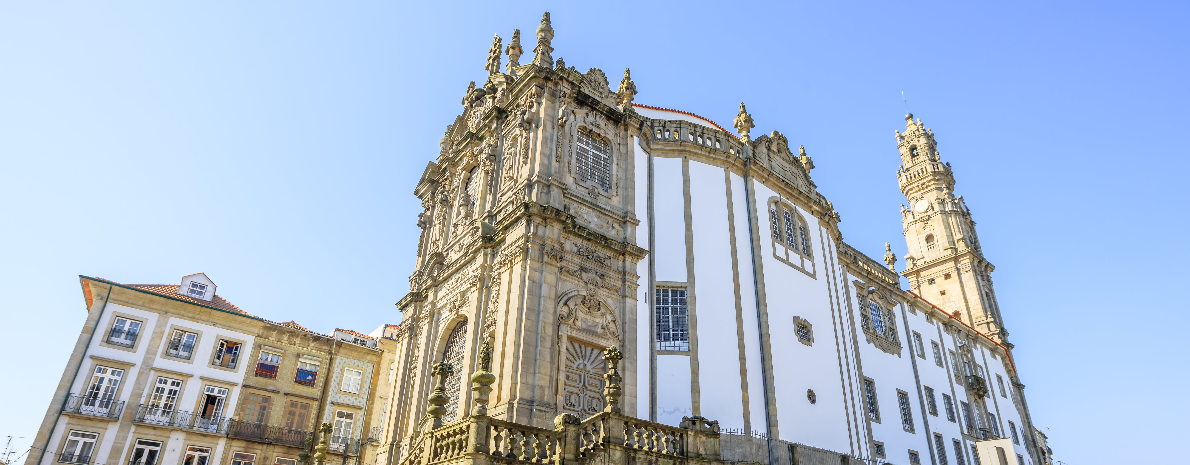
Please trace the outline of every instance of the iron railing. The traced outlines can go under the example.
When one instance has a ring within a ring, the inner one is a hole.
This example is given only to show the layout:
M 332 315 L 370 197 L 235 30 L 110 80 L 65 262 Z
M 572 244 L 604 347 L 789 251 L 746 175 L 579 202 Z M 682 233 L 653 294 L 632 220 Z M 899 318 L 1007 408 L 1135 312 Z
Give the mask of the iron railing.
M 170 342 L 167 348 L 166 355 L 172 357 L 186 360 L 190 360 L 193 354 L 194 344 L 181 342 L 180 340 L 175 340 Z
M 122 414 L 125 403 L 124 401 L 116 401 L 112 399 L 74 395 L 70 395 L 67 400 L 63 408 L 63 412 L 85 415 L 115 420 L 119 418 Z
M 164 426 L 216 434 L 227 434 L 229 420 L 222 417 L 209 417 L 190 412 L 152 407 L 141 404 L 138 409 L 133 420 L 135 422 L 160 426 Z
M 335 436 L 331 436 L 329 444 L 330 451 L 338 453 L 344 453 L 348 455 L 358 455 L 361 444 L 360 439 L 350 439 L 345 437 Z
M 286 428 L 279 426 L 272 426 L 262 423 L 249 422 L 236 420 L 228 420 L 227 433 L 229 437 L 249 440 L 258 442 L 283 444 L 298 447 L 303 446 L 308 432 L 304 430 Z
M 279 366 L 262 362 L 258 362 L 255 371 L 255 376 L 259 377 L 270 378 L 276 378 L 278 373 Z
M 62 453 L 58 455 L 57 463 L 80 464 L 86 464 L 90 462 L 91 457 L 90 455 L 76 454 Z
M 124 347 L 133 347 L 138 336 L 138 331 L 127 331 L 121 328 L 113 328 L 109 334 L 107 341 L 107 343 Z

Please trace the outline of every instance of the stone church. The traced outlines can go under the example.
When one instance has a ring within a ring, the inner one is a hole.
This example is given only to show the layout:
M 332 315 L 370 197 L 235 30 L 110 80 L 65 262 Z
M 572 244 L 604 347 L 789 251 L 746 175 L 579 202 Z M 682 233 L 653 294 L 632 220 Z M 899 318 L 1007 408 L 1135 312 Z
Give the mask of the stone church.
M 909 114 L 893 142 L 900 155 L 898 182 L 909 207 L 901 207 L 909 252 L 898 277 L 892 252 L 874 261 L 843 241 L 833 204 L 815 189 L 811 155 L 779 132 L 753 136 L 753 119 L 742 103 L 731 131 L 693 113 L 635 103 L 636 87 L 627 68 L 616 86 L 600 68 L 582 72 L 554 57 L 549 13 L 544 14 L 528 56 L 515 29 L 507 46 L 496 36 L 488 53 L 486 81 L 467 86 L 460 115 L 446 128 L 437 157 L 427 165 L 414 191 L 424 209 L 417 219 L 421 232 L 409 293 L 398 304 L 404 320 L 392 337 L 397 343 L 381 458 L 376 463 L 460 462 L 468 454 L 482 454 L 486 461 L 608 461 L 586 453 L 605 445 L 649 452 L 641 456 L 611 456 L 611 462 L 757 461 L 766 463 L 1037 464 L 1030 415 L 990 276 L 993 266 L 984 258 L 970 210 L 954 191 L 954 173 L 939 153 L 933 132 Z M 715 436 L 714 446 L 691 439 Z

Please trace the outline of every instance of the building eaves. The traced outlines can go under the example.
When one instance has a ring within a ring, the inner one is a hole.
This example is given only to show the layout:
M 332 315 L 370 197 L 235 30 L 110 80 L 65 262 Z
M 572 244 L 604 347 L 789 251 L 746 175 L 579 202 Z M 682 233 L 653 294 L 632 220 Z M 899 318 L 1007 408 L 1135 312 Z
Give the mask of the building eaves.
M 176 293 L 178 285 L 128 285 L 105 279 L 79 275 L 80 279 L 90 280 L 109 284 L 133 291 L 140 292 L 172 300 L 249 318 L 261 321 L 268 321 L 250 314 L 240 309 L 223 298 L 216 295 L 210 303 L 192 298 Z

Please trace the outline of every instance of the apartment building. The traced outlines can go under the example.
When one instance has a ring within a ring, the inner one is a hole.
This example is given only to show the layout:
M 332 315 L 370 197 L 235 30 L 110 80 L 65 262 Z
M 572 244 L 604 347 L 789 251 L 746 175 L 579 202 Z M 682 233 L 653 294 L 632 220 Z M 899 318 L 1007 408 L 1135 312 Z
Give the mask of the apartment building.
M 215 283 L 203 273 L 185 276 L 178 285 L 127 285 L 96 278 L 80 276 L 88 316 L 25 465 L 73 464 L 78 465 L 296 465 L 307 443 L 317 441 L 317 424 L 332 423 L 330 462 L 356 463 L 370 431 L 375 385 L 385 355 L 376 338 L 341 329 L 328 336 L 308 330 L 295 322 L 277 323 L 249 314 L 217 294 Z

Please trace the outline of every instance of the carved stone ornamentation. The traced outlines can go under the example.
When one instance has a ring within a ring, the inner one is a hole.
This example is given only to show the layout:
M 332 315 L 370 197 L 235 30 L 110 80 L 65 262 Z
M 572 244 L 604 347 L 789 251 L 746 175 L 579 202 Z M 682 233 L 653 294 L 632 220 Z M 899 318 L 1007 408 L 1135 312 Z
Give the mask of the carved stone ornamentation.
M 538 41 L 537 46 L 534 50 L 535 55 L 533 64 L 547 69 L 553 67 L 552 53 L 553 49 L 551 43 L 554 36 L 554 31 L 550 22 L 550 13 L 545 11 L 540 25 L 536 31 L 536 36 Z
M 502 40 L 498 35 L 495 35 L 487 57 L 487 62 L 485 65 L 484 69 L 488 71 L 489 75 L 500 73 L 501 50 Z
M 581 243 L 575 243 L 575 253 L 579 256 L 596 262 L 603 265 L 606 265 L 611 256 L 607 254 L 600 253 L 598 249 Z
M 515 77 L 515 68 L 520 66 L 519 61 L 520 56 L 523 54 L 523 49 L 520 42 L 520 30 L 515 28 L 512 37 L 508 46 L 505 51 L 509 58 L 509 63 L 507 64 L 506 73 Z
M 755 127 L 752 117 L 746 110 L 744 103 L 741 103 L 738 115 L 733 121 L 733 125 L 739 134 L 741 140 L 748 141 L 750 140 L 750 130 Z
M 630 69 L 625 68 L 623 78 L 619 85 L 617 92 L 618 97 L 617 102 L 625 112 L 631 110 L 632 101 L 634 100 L 634 96 L 638 93 L 635 85 L 630 76 Z
M 605 412 L 616 413 L 622 413 L 622 409 L 620 405 L 620 398 L 623 392 L 621 387 L 622 377 L 618 371 L 619 362 L 623 359 L 623 354 L 618 348 L 613 346 L 605 350 L 602 358 L 608 362 L 608 370 L 605 376 L 605 382 L 604 395 L 606 399 L 606 403 Z

